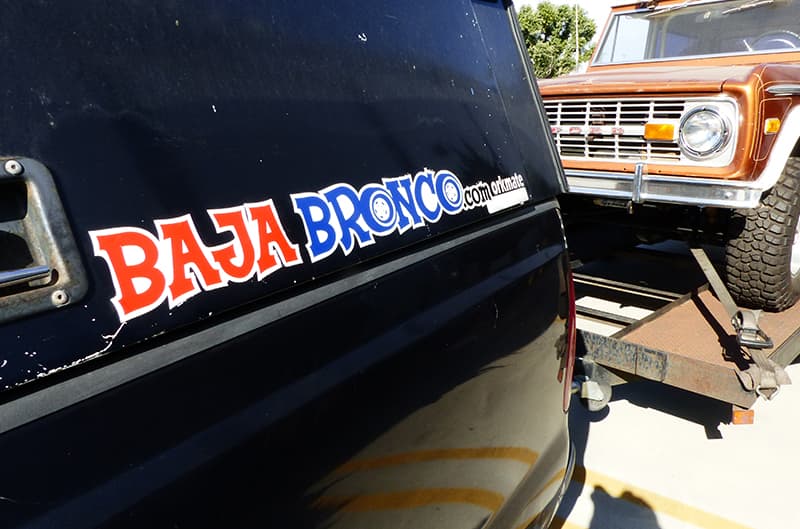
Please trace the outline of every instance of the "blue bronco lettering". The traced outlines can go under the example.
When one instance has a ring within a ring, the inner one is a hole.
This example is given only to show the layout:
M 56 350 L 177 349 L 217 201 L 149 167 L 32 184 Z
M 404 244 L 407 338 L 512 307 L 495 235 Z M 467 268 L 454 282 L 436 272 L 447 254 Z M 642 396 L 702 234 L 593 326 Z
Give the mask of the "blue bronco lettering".
M 442 170 L 436 172 L 426 169 L 419 172 L 412 178 L 410 174 L 395 178 L 383 179 L 382 184 L 370 183 L 357 190 L 349 184 L 336 184 L 317 192 L 291 194 L 291 199 L 296 213 L 301 217 L 307 237 L 306 248 L 313 263 L 328 257 L 340 246 L 345 255 L 350 254 L 356 245 L 363 247 L 373 244 L 376 236 L 386 236 L 396 231 L 401 234 L 408 230 L 425 226 L 425 221 L 436 224 L 444 214 L 455 215 L 461 212 L 464 205 L 464 188 L 457 176 L 450 171 Z

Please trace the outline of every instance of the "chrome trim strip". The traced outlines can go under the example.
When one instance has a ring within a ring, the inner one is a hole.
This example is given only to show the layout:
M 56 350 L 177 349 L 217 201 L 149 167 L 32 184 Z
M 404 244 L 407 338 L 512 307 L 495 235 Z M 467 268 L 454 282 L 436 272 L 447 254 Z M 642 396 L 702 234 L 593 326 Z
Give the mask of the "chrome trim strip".
M 660 66 L 666 63 L 679 61 L 692 60 L 692 61 L 706 59 L 730 57 L 746 57 L 754 55 L 763 55 L 782 54 L 797 53 L 798 49 L 793 48 L 782 50 L 774 50 L 759 52 L 750 52 L 744 51 L 740 53 L 725 53 L 713 54 L 691 55 L 652 59 L 631 61 L 610 62 L 602 63 L 595 62 L 590 64 L 590 67 L 612 67 L 624 65 L 631 65 L 640 64 L 644 66 Z
M 762 191 L 756 182 L 747 182 L 699 178 L 691 178 L 675 176 L 642 174 L 641 178 L 629 173 L 571 170 L 567 169 L 566 173 L 569 184 L 569 193 L 611 198 L 643 202 L 655 202 L 699 206 L 713 206 L 731 208 L 755 208 L 759 203 Z
M 768 87 L 766 91 L 773 95 L 779 96 L 788 95 L 800 95 L 800 85 L 796 84 L 779 84 Z
M 635 169 L 633 185 L 632 196 L 632 201 L 635 203 L 642 203 L 642 187 L 645 167 L 644 163 L 640 162 L 636 164 Z

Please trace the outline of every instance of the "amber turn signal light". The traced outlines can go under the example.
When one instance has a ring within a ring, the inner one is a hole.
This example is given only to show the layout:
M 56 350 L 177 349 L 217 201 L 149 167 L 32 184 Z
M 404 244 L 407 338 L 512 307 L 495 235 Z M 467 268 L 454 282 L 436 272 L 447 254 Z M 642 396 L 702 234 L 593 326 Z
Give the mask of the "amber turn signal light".
M 781 124 L 781 120 L 778 118 L 766 118 L 764 125 L 764 134 L 776 134 L 780 130 Z
M 645 123 L 644 138 L 647 140 L 670 141 L 674 140 L 675 136 L 675 128 L 674 124 L 664 123 Z

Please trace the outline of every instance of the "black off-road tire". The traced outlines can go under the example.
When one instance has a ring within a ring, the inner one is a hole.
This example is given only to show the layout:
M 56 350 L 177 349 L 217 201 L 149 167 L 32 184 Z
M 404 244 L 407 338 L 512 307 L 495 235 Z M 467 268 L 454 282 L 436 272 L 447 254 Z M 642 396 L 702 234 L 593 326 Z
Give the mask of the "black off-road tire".
M 757 208 L 737 211 L 732 216 L 730 237 L 726 246 L 726 283 L 736 302 L 741 306 L 772 311 L 782 311 L 792 306 L 800 297 L 800 269 L 793 274 L 791 267 L 793 246 L 796 264 L 800 255 L 800 244 L 795 244 L 795 240 L 800 212 L 800 158 L 789 159 L 777 184 L 765 195 Z

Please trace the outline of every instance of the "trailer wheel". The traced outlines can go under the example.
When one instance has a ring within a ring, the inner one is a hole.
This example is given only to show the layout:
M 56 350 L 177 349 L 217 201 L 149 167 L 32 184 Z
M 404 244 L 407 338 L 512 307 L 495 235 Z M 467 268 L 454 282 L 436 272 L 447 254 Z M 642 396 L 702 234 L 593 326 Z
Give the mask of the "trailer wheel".
M 581 404 L 590 412 L 597 412 L 601 411 L 608 406 L 609 403 L 612 396 L 612 389 L 610 385 L 600 381 L 599 386 L 602 396 L 599 400 L 582 397 L 580 399 Z
M 800 240 L 798 220 L 800 216 L 800 158 L 789 158 L 777 185 L 765 195 L 757 208 L 735 212 L 732 219 L 733 232 L 726 245 L 726 282 L 731 294 L 740 305 L 772 311 L 780 311 L 790 307 L 800 298 Z

